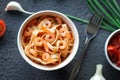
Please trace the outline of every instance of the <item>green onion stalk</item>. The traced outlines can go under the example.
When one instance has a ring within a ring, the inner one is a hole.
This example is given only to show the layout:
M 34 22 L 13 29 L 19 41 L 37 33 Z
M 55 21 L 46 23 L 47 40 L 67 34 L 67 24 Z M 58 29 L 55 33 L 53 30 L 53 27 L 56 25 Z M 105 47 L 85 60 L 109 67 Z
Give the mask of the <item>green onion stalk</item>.
M 117 2 L 116 0 L 86 0 L 86 3 L 88 7 L 92 14 L 93 12 L 93 15 L 96 11 L 99 12 L 104 15 L 104 17 L 101 27 L 102 28 L 105 30 L 109 31 L 113 31 L 117 29 L 120 29 L 120 14 L 119 16 L 120 12 L 120 7 Z M 65 14 L 65 15 L 74 20 L 87 24 L 89 23 L 89 21 L 85 19 L 80 18 L 67 14 Z
M 103 26 L 102 27 L 109 31 L 113 31 L 120 28 L 120 14 L 119 16 L 120 12 L 120 8 L 116 0 L 86 0 L 86 2 L 89 8 L 92 13 L 95 13 L 95 11 L 102 13 L 104 15 L 104 19 L 102 23 Z

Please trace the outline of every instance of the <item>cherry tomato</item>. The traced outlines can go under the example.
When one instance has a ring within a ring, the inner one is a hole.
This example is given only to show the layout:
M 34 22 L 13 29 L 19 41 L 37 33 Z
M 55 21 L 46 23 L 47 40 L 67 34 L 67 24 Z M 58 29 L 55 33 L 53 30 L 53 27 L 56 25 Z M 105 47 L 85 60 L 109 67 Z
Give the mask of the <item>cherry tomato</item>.
M 0 20 L 0 36 L 1 38 L 4 34 L 6 30 L 6 26 L 5 22 L 1 19 Z

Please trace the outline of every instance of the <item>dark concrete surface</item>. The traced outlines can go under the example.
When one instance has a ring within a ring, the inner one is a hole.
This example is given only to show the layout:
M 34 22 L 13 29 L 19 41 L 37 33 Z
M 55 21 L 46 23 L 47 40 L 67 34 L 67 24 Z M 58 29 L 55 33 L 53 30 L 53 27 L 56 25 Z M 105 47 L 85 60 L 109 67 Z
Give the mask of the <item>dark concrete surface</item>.
M 39 70 L 33 67 L 24 61 L 19 52 L 17 46 L 17 35 L 19 28 L 22 23 L 29 15 L 17 12 L 5 12 L 4 10 L 8 2 L 12 1 L 10 0 L 0 0 L 0 18 L 4 20 L 5 20 L 7 26 L 7 30 L 4 36 L 5 37 L 0 38 L 0 80 L 67 80 L 73 67 L 79 56 L 82 49 L 83 45 L 85 41 L 85 30 L 86 24 L 73 20 L 72 20 L 75 24 L 77 28 L 79 31 L 79 36 L 80 40 L 79 49 L 74 59 L 70 64 L 63 68 L 59 70 L 53 71 L 48 72 L 46 71 Z M 102 29 L 101 28 L 98 34 L 91 42 L 86 52 L 88 52 L 87 53 L 84 58 L 83 63 L 80 70 L 76 80 L 89 80 L 91 76 L 95 73 L 96 65 L 97 64 L 102 64 L 103 66 L 103 74 L 106 79 L 107 80 L 120 80 L 120 72 L 111 67 L 110 65 L 105 58 L 104 49 L 105 42 L 107 38 L 110 34 L 111 32 L 106 31 Z M 22 5 L 25 10 L 32 11 L 36 12 L 42 10 L 54 10 L 67 14 L 73 15 L 84 19 L 89 20 L 91 13 L 88 8 L 86 3 L 85 0 L 14 0 L 17 1 Z

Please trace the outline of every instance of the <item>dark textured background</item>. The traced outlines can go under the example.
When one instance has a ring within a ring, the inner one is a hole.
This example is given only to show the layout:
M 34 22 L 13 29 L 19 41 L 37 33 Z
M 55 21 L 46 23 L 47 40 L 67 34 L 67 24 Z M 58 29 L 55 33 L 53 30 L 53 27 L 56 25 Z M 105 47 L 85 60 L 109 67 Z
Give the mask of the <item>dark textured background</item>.
M 70 64 L 63 68 L 59 70 L 53 71 L 48 72 L 46 71 L 39 70 L 31 66 L 27 63 L 24 61 L 19 52 L 17 46 L 17 35 L 19 28 L 22 23 L 29 15 L 17 12 L 5 12 L 4 10 L 8 2 L 12 0 L 0 0 L 0 18 L 4 20 L 6 20 L 5 21 L 7 25 L 7 30 L 5 35 L 3 36 L 5 37 L 0 38 L 0 80 L 67 80 L 73 67 L 79 56 L 84 42 L 85 40 L 85 35 L 84 31 L 85 31 L 86 24 L 81 23 L 74 20 L 72 20 L 75 24 L 76 25 L 78 30 L 79 30 L 79 36 L 80 40 L 79 49 L 74 59 Z M 107 38 L 110 34 L 112 32 L 110 32 L 100 29 L 99 33 L 98 34 L 95 39 L 91 41 L 87 50 L 87 53 L 83 61 L 83 63 L 79 72 L 78 76 L 76 80 L 89 80 L 91 76 L 95 73 L 96 64 L 103 64 L 103 74 L 106 79 L 107 80 L 120 80 L 120 72 L 112 68 L 107 61 L 104 54 L 104 45 Z M 14 0 L 17 1 L 23 6 L 23 8 L 27 10 L 37 12 L 35 11 L 46 10 L 46 9 L 55 10 L 64 13 L 72 15 L 85 19 L 89 20 L 91 14 L 89 10 L 85 1 L 86 0 Z

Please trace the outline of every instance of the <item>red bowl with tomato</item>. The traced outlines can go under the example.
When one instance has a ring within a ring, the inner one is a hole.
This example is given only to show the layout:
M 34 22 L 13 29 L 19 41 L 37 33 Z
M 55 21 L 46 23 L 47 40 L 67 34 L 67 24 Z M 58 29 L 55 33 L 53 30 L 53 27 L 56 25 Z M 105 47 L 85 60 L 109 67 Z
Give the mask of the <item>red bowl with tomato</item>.
M 120 70 L 120 29 L 116 30 L 110 34 L 110 35 L 107 39 L 105 45 L 105 55 L 107 59 L 107 60 L 110 64 L 111 66 L 118 70 Z

